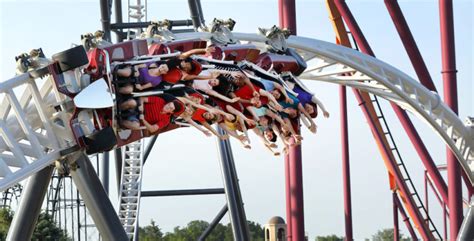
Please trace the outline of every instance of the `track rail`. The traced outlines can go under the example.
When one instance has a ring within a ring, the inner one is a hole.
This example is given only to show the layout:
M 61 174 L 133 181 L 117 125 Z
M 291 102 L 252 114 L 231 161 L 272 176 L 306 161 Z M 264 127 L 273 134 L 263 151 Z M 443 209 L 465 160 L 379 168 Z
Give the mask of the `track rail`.
M 288 47 L 295 48 L 308 64 L 308 69 L 299 77 L 303 79 L 321 81 L 344 85 L 368 92 L 393 102 L 412 113 L 430 125 L 455 154 L 462 167 L 467 174 L 472 185 L 474 185 L 474 131 L 468 126 L 443 102 L 438 94 L 429 90 L 411 77 L 390 65 L 382 61 L 349 48 L 310 38 L 291 36 L 287 41 Z M 263 36 L 257 34 L 233 33 L 234 37 L 241 41 L 249 42 L 264 49 L 267 39 Z M 208 40 L 212 37 L 210 33 L 200 32 L 194 33 L 177 34 L 176 38 L 200 38 Z M 340 76 L 343 74 L 351 75 Z
M 43 79 L 35 79 L 28 73 L 17 76 L 4 82 L 0 83 L 0 96 L 3 98 L 0 106 L 0 191 L 4 190 L 14 184 L 33 174 L 61 158 L 60 151 L 74 144 L 68 121 L 68 114 L 56 111 L 53 106 L 62 101 L 64 97 L 59 94 L 53 86 L 53 81 L 51 77 L 46 77 Z

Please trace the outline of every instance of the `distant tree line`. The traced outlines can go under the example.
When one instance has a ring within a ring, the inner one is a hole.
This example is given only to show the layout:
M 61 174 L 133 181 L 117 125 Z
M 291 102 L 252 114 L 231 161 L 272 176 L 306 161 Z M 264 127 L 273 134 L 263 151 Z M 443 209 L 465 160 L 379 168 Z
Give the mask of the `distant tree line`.
M 68 241 L 73 240 L 67 235 L 66 231 L 62 230 L 54 221 L 51 215 L 50 215 L 45 212 L 40 213 L 31 241 L 45 241 L 49 240 L 60 241 Z M 7 208 L 0 208 L 0 240 L 2 241 L 6 240 L 9 228 L 13 219 L 14 212 Z
M 184 227 L 175 227 L 172 232 L 163 233 L 153 219 L 149 225 L 139 228 L 139 237 L 141 241 L 196 241 L 209 225 L 208 222 L 200 220 L 191 221 Z M 230 223 L 226 225 L 219 223 L 212 231 L 205 241 L 234 241 Z M 248 224 L 250 233 L 250 239 L 253 241 L 264 241 L 264 228 L 259 224 L 248 220 Z
M 372 239 L 370 239 L 366 238 L 365 241 L 371 241 L 369 240 L 376 241 L 393 241 L 394 239 L 394 229 L 382 229 L 372 236 Z M 342 236 L 338 236 L 334 234 L 326 236 L 317 236 L 314 241 L 344 241 L 344 237 Z M 400 241 L 410 241 L 413 239 L 406 237 L 404 237 L 404 235 L 400 233 L 400 235 L 399 233 Z

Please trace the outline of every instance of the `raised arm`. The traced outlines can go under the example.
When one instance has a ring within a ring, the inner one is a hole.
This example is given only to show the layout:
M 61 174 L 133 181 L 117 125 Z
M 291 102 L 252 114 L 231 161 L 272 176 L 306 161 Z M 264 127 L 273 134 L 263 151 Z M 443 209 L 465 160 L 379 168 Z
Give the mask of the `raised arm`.
M 321 108 L 321 109 L 323 112 L 324 117 L 329 118 L 330 114 L 329 113 L 324 106 L 320 100 L 314 95 L 313 94 L 311 101 Z
M 203 133 L 207 136 L 209 137 L 212 136 L 211 132 L 210 132 L 203 128 L 195 122 L 195 121 L 190 118 L 185 118 L 184 120 L 197 129 Z
M 259 94 L 268 98 L 273 105 L 275 106 L 277 110 L 280 110 L 284 108 L 277 102 L 277 101 L 274 97 L 273 95 L 266 91 L 262 89 L 260 89 Z
M 300 117 L 303 121 L 303 122 L 306 126 L 311 132 L 316 133 L 316 129 L 317 127 L 310 115 L 309 115 L 301 103 L 298 104 L 298 111 L 299 109 L 300 113 L 303 113 L 304 117 L 302 116 Z M 308 124 L 305 122 L 308 121 L 309 123 L 309 127 L 307 124 Z
M 240 98 L 238 97 L 232 98 L 232 99 L 219 93 L 214 90 L 210 89 L 206 89 L 208 90 L 201 90 L 203 91 L 207 94 L 215 97 L 230 103 L 234 103 L 240 100 Z
M 203 48 L 199 49 L 193 49 L 186 52 L 180 54 L 179 57 L 181 59 L 185 59 L 193 55 L 200 55 L 205 54 L 208 50 L 208 48 Z
M 228 139 L 229 136 L 227 134 L 225 135 L 220 135 L 210 124 L 206 122 L 202 122 L 201 124 L 208 130 L 216 136 L 220 138 L 222 140 Z

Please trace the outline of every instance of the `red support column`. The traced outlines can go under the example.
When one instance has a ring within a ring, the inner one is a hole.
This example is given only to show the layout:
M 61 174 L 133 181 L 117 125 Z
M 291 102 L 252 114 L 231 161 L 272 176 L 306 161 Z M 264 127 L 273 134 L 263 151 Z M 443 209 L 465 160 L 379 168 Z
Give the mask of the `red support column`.
M 344 86 L 339 86 L 340 100 L 341 126 L 341 135 L 342 157 L 343 183 L 344 195 L 345 224 L 345 241 L 352 241 L 353 239 L 352 219 L 351 200 L 350 170 L 349 155 L 348 131 L 347 116 L 347 110 L 346 87 Z
M 290 176 L 290 172 L 289 174 L 290 168 L 290 160 L 289 155 L 285 155 L 285 178 L 286 198 L 286 211 L 287 231 L 287 241 L 292 241 L 292 220 L 291 198 L 291 193 Z
M 289 240 L 294 241 L 305 241 L 304 222 L 304 212 L 303 193 L 302 170 L 301 145 L 296 146 L 289 147 L 289 152 L 286 158 L 288 161 L 285 167 L 288 175 L 286 179 L 287 193 L 286 192 L 287 208 L 287 221 L 289 229 L 288 234 Z M 289 29 L 293 35 L 297 35 L 296 28 L 296 15 L 295 0 L 278 0 L 279 7 L 279 19 L 280 27 Z
M 444 100 L 456 114 L 458 112 L 457 93 L 457 87 L 455 53 L 454 28 L 453 17 L 453 8 L 451 0 L 439 0 L 440 22 L 441 43 L 442 59 L 442 71 L 444 91 Z M 448 192 L 449 199 L 448 206 L 450 216 L 450 240 L 456 240 L 463 218 L 462 199 L 461 172 L 457 159 L 450 149 L 446 147 L 447 151 Z
M 289 160 L 290 188 L 291 192 L 290 201 L 291 199 L 291 221 L 292 241 L 305 241 L 304 216 L 303 187 L 302 176 L 302 168 L 301 145 L 294 145 L 289 148 L 289 154 L 288 152 Z M 293 144 L 294 142 L 293 138 L 291 138 L 290 143 Z
M 394 201 L 395 201 L 399 211 L 406 226 L 409 232 L 412 239 L 413 240 L 418 240 L 418 238 L 410 222 L 409 218 L 406 213 L 400 201 L 396 195 Z
M 384 0 L 386 6 L 390 15 L 399 35 L 402 42 L 407 52 L 409 58 L 421 83 L 427 88 L 432 91 L 437 92 L 436 88 L 426 66 L 426 65 L 417 46 L 414 38 L 399 6 L 397 0 Z
M 296 18 L 296 11 L 295 0 L 278 0 L 279 8 L 279 19 L 280 27 L 289 29 L 290 30 L 292 35 L 297 35 Z
M 392 194 L 393 202 L 393 212 L 394 230 L 394 241 L 398 241 L 399 239 L 399 229 L 398 212 L 398 206 L 396 201 L 397 197 L 396 191 L 395 190 Z
M 285 17 L 284 12 L 284 1 L 286 0 L 278 0 L 278 4 L 279 18 L 279 26 L 283 28 L 285 26 L 287 26 Z
M 415 149 L 420 157 L 425 167 L 432 178 L 441 195 L 443 199 L 447 200 L 447 190 L 446 185 L 427 149 L 423 143 L 414 126 L 405 111 L 395 104 L 391 103 L 392 107 L 400 121 L 406 132 Z M 346 4 L 343 0 L 335 0 L 336 5 L 344 19 L 351 32 L 359 46 L 362 52 L 375 57 L 375 55 L 364 36 L 363 36 L 362 32 L 351 13 Z

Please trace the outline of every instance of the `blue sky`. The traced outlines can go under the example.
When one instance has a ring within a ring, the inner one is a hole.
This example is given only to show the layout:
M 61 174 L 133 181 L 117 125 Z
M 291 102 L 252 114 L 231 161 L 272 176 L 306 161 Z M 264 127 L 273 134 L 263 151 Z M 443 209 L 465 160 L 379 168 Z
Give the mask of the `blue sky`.
M 81 34 L 101 29 L 98 1 L 69 1 L 63 0 L 47 1 L 16 1 L 0 0 L 0 77 L 5 80 L 14 75 L 14 56 L 41 46 L 48 56 L 70 47 L 71 43 L 79 43 Z M 315 235 L 336 234 L 343 235 L 344 231 L 341 162 L 339 132 L 338 86 L 330 84 L 309 82 L 307 84 L 325 104 L 331 114 L 331 119 L 317 119 L 318 131 L 316 136 L 304 131 L 303 158 L 303 175 L 305 195 L 305 222 L 307 232 L 312 239 Z M 355 239 L 369 238 L 379 229 L 392 227 L 391 193 L 388 188 L 387 173 L 365 120 L 351 92 L 348 93 L 350 150 L 352 175 L 354 232 Z M 150 190 L 222 187 L 215 140 L 198 134 L 195 130 L 183 129 L 159 137 L 158 141 L 145 168 L 143 190 Z M 283 159 L 273 157 L 255 140 L 253 148 L 250 152 L 237 145 L 233 146 L 247 217 L 262 224 L 275 215 L 285 216 L 284 166 Z M 413 69 L 382 1 L 367 1 L 348 1 L 349 6 L 378 58 L 400 69 L 416 79 Z M 186 225 L 188 221 L 199 219 L 211 221 L 225 202 L 224 196 L 206 196 L 202 197 L 178 197 L 142 199 L 141 224 L 148 224 L 152 218 L 166 231 L 171 231 L 173 227 Z M 403 11 L 438 90 L 442 92 L 441 61 L 438 7 L 437 1 L 399 1 Z M 473 3 L 467 0 L 455 1 L 456 60 L 458 72 L 459 112 L 462 119 L 473 114 L 473 27 Z M 201 1 L 207 22 L 215 18 L 233 18 L 237 22 L 235 32 L 256 32 L 257 27 L 269 27 L 278 23 L 277 1 L 264 0 L 256 1 Z M 324 1 L 297 1 L 297 24 L 299 35 L 334 42 L 334 34 L 328 18 Z M 401 152 L 420 193 L 423 189 L 423 166 L 387 102 L 381 102 Z M 187 1 L 149 1 L 149 19 L 189 19 Z M 445 164 L 445 145 L 434 132 L 421 121 L 410 115 L 436 163 Z M 441 213 L 436 200 L 431 195 L 430 208 L 438 228 L 442 227 Z M 407 233 L 402 224 L 403 232 Z

